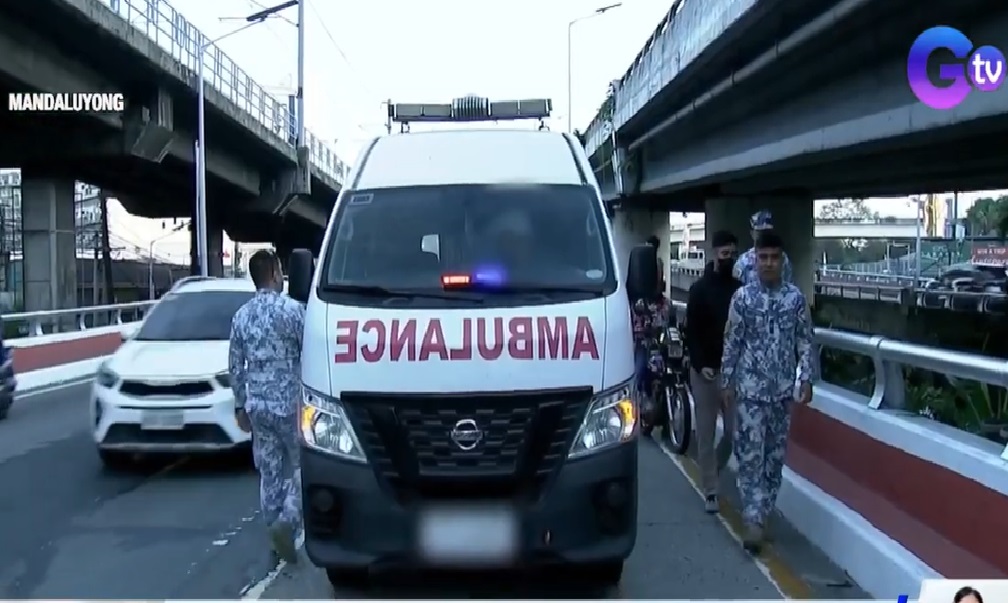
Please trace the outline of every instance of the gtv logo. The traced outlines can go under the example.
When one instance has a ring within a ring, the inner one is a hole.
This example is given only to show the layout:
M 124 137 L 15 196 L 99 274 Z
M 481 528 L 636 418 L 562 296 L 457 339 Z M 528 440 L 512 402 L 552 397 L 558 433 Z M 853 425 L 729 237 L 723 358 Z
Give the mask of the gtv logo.
M 974 49 L 973 42 L 959 30 L 946 26 L 936 26 L 921 33 L 910 48 L 907 63 L 907 74 L 910 87 L 919 100 L 930 107 L 941 110 L 951 109 L 960 104 L 970 94 L 971 86 L 981 91 L 988 92 L 996 91 L 1006 79 L 1006 62 L 1004 54 L 993 46 L 983 46 Z M 937 77 L 944 86 L 935 85 L 929 78 L 927 69 L 929 60 L 939 49 L 949 51 L 959 61 L 940 63 Z

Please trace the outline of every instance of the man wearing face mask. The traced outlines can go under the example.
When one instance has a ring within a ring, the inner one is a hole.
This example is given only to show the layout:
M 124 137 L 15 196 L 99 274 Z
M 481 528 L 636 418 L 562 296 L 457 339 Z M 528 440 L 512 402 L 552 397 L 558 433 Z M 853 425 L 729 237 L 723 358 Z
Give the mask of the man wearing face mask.
M 718 474 L 726 465 L 731 455 L 735 409 L 726 405 L 717 380 L 721 363 L 724 330 L 732 297 L 741 284 L 733 275 L 737 253 L 737 238 L 728 231 L 717 231 L 711 237 L 713 261 L 709 262 L 704 274 L 690 289 L 687 303 L 686 338 L 690 360 L 690 383 L 695 402 L 697 449 L 706 511 L 713 514 L 719 512 L 718 491 Z M 722 417 L 724 435 L 715 447 L 716 424 L 719 413 Z
M 244 431 L 252 433 L 252 448 L 254 463 L 260 475 L 260 499 L 263 518 L 267 526 L 275 555 L 290 563 L 297 562 L 295 535 L 301 527 L 301 492 L 297 411 L 301 395 L 301 355 L 304 327 L 305 307 L 282 293 L 284 281 L 279 258 L 271 250 L 261 250 L 250 256 L 249 271 L 257 290 L 256 294 L 237 311 L 232 320 L 229 350 L 229 370 L 235 401 L 236 422 Z

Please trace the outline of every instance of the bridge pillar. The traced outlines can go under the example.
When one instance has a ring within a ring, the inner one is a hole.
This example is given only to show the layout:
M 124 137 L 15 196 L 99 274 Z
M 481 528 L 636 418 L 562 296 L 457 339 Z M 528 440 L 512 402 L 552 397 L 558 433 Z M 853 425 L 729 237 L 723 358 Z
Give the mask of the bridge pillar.
M 814 228 L 813 201 L 810 196 L 778 196 L 738 197 L 712 199 L 705 202 L 705 229 L 708 234 L 718 230 L 727 230 L 739 237 L 741 250 L 748 249 L 752 244 L 749 221 L 752 214 L 761 209 L 772 212 L 775 229 L 783 238 L 786 250 L 793 266 L 795 283 L 799 286 L 811 304 L 814 291 L 813 285 L 816 262 L 814 255 Z M 709 234 L 704 239 L 710 241 Z
M 23 171 L 21 187 L 22 234 L 23 240 L 23 295 L 25 311 L 37 311 L 77 307 L 77 267 L 75 247 L 75 182 L 71 179 L 58 179 L 35 177 Z
M 208 268 L 209 276 L 223 277 L 224 273 L 224 233 L 221 219 L 213 214 L 209 214 L 208 219 L 207 236 L 208 258 Z M 200 268 L 195 228 L 190 227 L 190 254 L 191 274 L 199 274 Z M 195 218 L 190 223 L 195 223 Z
M 667 272 L 669 266 L 670 250 L 669 212 L 665 211 L 656 211 L 640 208 L 622 208 L 617 210 L 612 220 L 614 235 L 614 242 L 621 271 L 625 273 L 628 266 L 629 253 L 635 246 L 645 243 L 648 238 L 653 235 L 658 237 L 660 241 L 659 258 L 661 257 Z M 664 274 L 666 285 L 666 292 L 668 295 L 668 275 Z

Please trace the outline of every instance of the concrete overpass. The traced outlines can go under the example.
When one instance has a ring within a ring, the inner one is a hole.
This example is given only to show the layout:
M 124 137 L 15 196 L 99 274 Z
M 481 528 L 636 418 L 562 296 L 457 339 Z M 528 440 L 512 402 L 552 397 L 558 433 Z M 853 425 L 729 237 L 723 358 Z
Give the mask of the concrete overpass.
M 879 197 L 1001 188 L 1008 182 L 1008 149 L 1000 142 L 1008 131 L 1008 86 L 994 92 L 973 92 L 955 110 L 939 111 L 922 104 L 909 88 L 905 71 L 909 47 L 920 33 L 940 22 L 959 28 L 978 45 L 1005 46 L 1008 41 L 1008 5 L 994 5 L 976 0 L 920 6 L 903 1 L 859 0 L 685 0 L 674 3 L 625 74 L 613 83 L 608 98 L 583 135 L 596 174 L 616 216 L 614 222 L 630 242 L 652 234 L 668 240 L 668 212 L 705 211 L 708 226 L 735 231 L 744 241 L 749 215 L 757 209 L 771 209 L 805 289 L 811 294 L 813 268 L 813 198 Z
M 0 8 L 0 92 L 123 92 L 127 101 L 124 113 L 0 113 L 0 166 L 21 167 L 22 175 L 25 256 L 73 256 L 73 180 L 89 182 L 118 197 L 132 214 L 148 217 L 191 216 L 194 202 L 194 146 L 196 126 L 196 55 L 205 37 L 164 0 L 40 0 L 28 3 L 4 3 Z M 270 95 L 217 48 L 210 47 L 206 55 L 208 229 L 211 264 L 220 265 L 222 230 L 238 241 L 271 241 L 281 249 L 296 246 L 316 247 L 348 167 L 317 137 L 309 134 L 302 154 L 295 149 L 292 111 Z M 58 290 L 73 291 L 71 270 L 60 270 Z M 39 299 L 39 308 L 73 306 Z M 39 263 L 48 273 L 50 261 Z

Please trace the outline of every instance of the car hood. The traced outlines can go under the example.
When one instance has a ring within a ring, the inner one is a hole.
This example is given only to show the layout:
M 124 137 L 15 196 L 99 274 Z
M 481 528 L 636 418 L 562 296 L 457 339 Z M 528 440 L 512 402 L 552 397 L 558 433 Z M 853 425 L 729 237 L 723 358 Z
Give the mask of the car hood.
M 134 378 L 153 377 L 160 378 L 177 377 L 181 378 L 210 376 L 227 371 L 229 341 L 133 341 L 125 341 L 108 362 L 107 367 L 123 378 Z

